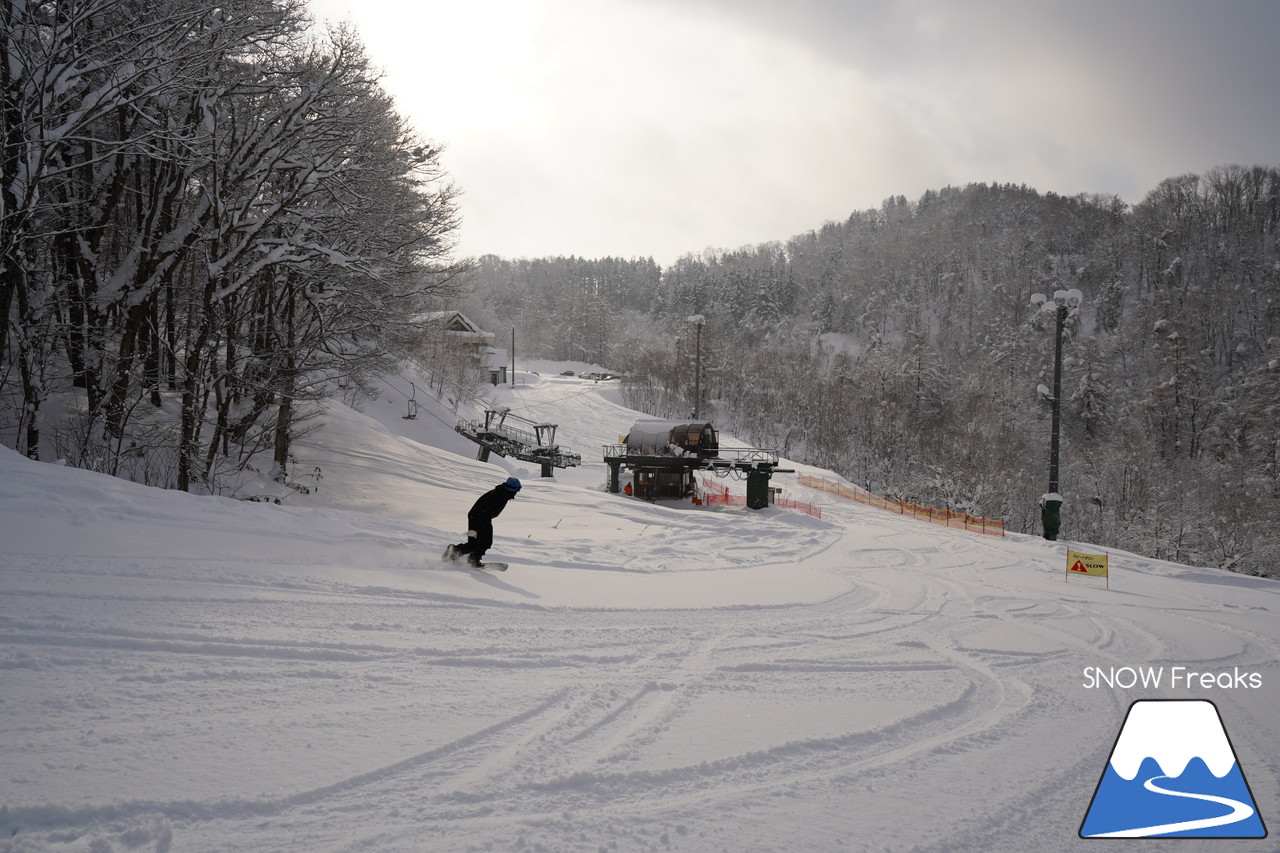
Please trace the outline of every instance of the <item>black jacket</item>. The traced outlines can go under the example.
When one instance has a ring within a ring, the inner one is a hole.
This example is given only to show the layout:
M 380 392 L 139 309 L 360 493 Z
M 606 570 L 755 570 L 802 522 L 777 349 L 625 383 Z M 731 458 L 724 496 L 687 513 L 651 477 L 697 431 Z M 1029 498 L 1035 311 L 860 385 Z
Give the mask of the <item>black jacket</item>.
M 472 507 L 468 514 L 468 518 L 473 518 L 491 520 L 499 515 L 505 508 L 508 502 L 515 497 L 515 493 L 504 486 L 500 485 L 481 496 Z

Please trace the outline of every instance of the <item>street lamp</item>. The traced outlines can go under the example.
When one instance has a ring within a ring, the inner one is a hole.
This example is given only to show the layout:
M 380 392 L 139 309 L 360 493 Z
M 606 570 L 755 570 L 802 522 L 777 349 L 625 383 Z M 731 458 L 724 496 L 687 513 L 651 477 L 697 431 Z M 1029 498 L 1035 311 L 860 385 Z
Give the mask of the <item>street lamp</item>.
M 1056 317 L 1054 383 L 1050 399 L 1052 410 L 1048 493 L 1043 496 L 1041 504 L 1042 512 L 1043 535 L 1046 540 L 1056 541 L 1061 525 L 1061 506 L 1063 502 L 1059 479 L 1062 346 L 1064 326 L 1069 315 L 1078 309 L 1083 297 L 1081 290 L 1073 289 L 1056 291 L 1051 304 L 1041 293 L 1032 296 L 1032 303 L 1041 306 L 1044 311 L 1054 311 Z

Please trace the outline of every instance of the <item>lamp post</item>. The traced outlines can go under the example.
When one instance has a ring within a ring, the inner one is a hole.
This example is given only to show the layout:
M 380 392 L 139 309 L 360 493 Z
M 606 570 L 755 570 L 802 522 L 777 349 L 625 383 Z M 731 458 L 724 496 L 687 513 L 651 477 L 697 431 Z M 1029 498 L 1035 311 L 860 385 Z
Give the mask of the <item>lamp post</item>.
M 701 384 L 701 345 L 702 329 L 706 318 L 701 314 L 688 317 L 688 321 L 694 324 L 696 328 L 695 384 L 692 419 L 696 422 L 700 416 Z
M 1053 310 L 1055 314 L 1055 347 L 1054 376 L 1051 400 L 1051 431 L 1048 493 L 1044 495 L 1041 501 L 1043 533 L 1045 540 L 1056 541 L 1061 525 L 1061 508 L 1063 500 L 1060 490 L 1060 440 L 1062 345 L 1064 328 L 1068 316 L 1078 308 L 1082 300 L 1082 293 L 1077 289 L 1055 291 L 1052 304 L 1040 294 L 1032 297 L 1033 304 L 1041 304 L 1046 311 Z

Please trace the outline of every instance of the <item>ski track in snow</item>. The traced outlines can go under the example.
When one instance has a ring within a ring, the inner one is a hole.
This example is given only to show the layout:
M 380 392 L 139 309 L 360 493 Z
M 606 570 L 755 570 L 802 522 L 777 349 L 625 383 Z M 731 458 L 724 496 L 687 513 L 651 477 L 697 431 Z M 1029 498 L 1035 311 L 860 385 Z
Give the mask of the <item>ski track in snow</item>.
M 1216 694 L 1261 804 L 1277 802 L 1275 661 L 1280 659 L 1276 585 L 1132 558 L 1110 591 L 1061 579 L 1062 544 L 951 532 L 789 485 L 793 493 L 823 505 L 822 521 L 774 510 L 678 512 L 599 493 L 604 469 L 585 466 L 540 489 L 533 483 L 500 521 L 493 557 L 512 561 L 510 573 L 459 572 L 433 563 L 475 486 L 379 520 L 330 508 L 260 511 L 227 502 L 193 515 L 158 498 L 91 480 L 78 504 L 70 495 L 77 472 L 56 472 L 69 485 L 42 504 L 30 483 L 0 493 L 18 548 L 0 553 L 0 804 L 0 852 L 110 851 L 740 850 L 1054 851 L 1070 847 L 1128 702 L 1151 694 L 1081 687 L 1083 666 L 1182 665 L 1263 670 L 1264 690 Z M 605 444 L 630 415 L 584 381 L 547 381 L 510 393 L 541 418 L 555 412 L 572 432 Z M 493 467 L 447 457 L 458 475 L 493 480 Z M 120 541 L 94 552 L 93 532 L 124 526 Z M 384 450 L 375 443 L 361 451 L 366 472 L 379 470 Z M 40 526 L 87 533 L 62 543 L 41 537 Z M 598 448 L 574 445 L 589 462 Z

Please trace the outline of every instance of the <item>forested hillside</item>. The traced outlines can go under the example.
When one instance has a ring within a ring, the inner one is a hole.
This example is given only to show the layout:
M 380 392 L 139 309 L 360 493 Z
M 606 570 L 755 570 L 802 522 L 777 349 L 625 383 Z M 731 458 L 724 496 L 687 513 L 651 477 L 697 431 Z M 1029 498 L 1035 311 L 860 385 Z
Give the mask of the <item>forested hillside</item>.
M 783 242 L 689 255 L 662 271 L 651 260 L 480 259 L 471 311 L 495 328 L 519 327 L 523 352 L 595 362 L 629 372 L 628 403 L 660 416 L 686 415 L 693 404 L 694 328 L 688 317 L 703 315 L 703 407 L 724 428 L 797 459 L 829 467 L 881 493 L 1005 518 L 1014 531 L 1039 532 L 1039 500 L 1047 489 L 1055 314 L 1033 303 L 1033 296 L 1078 287 L 1085 301 L 1067 322 L 1064 343 L 1062 467 L 1063 536 L 1181 561 L 1276 575 L 1280 548 L 1272 531 L 1280 500 L 1280 169 L 1222 165 L 1205 174 L 1170 177 L 1132 207 L 1108 195 L 1065 197 L 1021 186 L 976 184 L 930 191 L 914 202 L 901 197 Z
M 457 196 L 439 162 L 440 149 L 419 138 L 395 110 L 359 40 L 348 28 L 316 34 L 302 4 L 280 0 L 182 0 L 161 6 L 139 0 L 85 0 L 67 4 L 6 4 L 0 14 L 0 83 L 4 92 L 0 176 L 0 440 L 36 459 L 43 455 L 157 485 L 217 491 L 221 471 L 235 472 L 268 452 L 282 478 L 308 402 L 337 384 L 384 371 L 394 334 L 424 296 L 444 289 L 457 267 L 450 258 Z
M 436 146 L 418 137 L 398 114 L 354 33 L 340 28 L 319 36 L 301 6 L 279 0 L 184 0 L 159 10 L 136 1 L 85 0 L 58 10 L 40 4 L 8 6 L 0 26 L 0 80 L 5 92 L 0 171 L 0 441 L 21 451 L 164 486 L 211 491 L 249 467 L 283 479 L 310 400 L 381 373 L 421 330 L 422 309 L 462 307 L 494 332 L 517 327 L 520 354 L 597 363 L 628 372 L 627 403 L 660 416 L 683 416 L 693 409 L 694 316 L 702 316 L 702 409 L 729 431 L 893 496 L 1005 518 L 1012 530 L 1038 531 L 1040 496 L 1047 491 L 1054 320 L 1032 297 L 1077 287 L 1085 300 L 1066 328 L 1061 490 L 1066 498 L 1062 535 L 1166 558 L 1271 575 L 1280 565 L 1280 539 L 1270 533 L 1280 502 L 1280 168 L 1228 166 L 1167 179 L 1132 207 L 1110 196 L 1065 197 L 1020 186 L 975 184 L 897 198 L 782 242 L 686 255 L 664 270 L 651 259 L 478 259 L 469 305 L 443 299 L 470 263 L 452 257 L 461 212 Z

